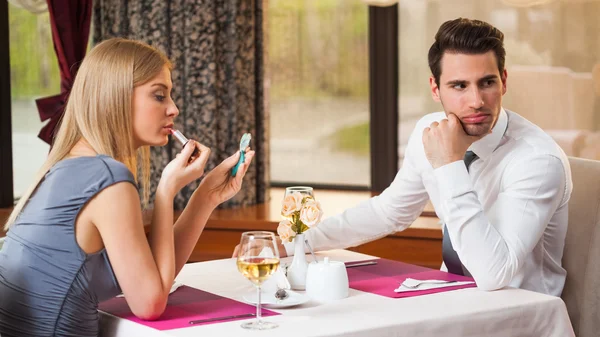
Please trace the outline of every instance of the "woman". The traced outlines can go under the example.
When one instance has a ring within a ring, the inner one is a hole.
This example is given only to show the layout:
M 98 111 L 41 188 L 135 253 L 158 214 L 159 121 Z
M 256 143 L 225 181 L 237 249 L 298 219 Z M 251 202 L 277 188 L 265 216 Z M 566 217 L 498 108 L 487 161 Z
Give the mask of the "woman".
M 114 297 L 122 291 L 133 313 L 144 320 L 157 319 L 165 309 L 168 295 L 175 278 L 189 257 L 213 209 L 240 191 L 243 177 L 254 155 L 253 151 L 247 152 L 246 159 L 234 179 L 228 174 L 240 156 L 236 152 L 204 177 L 177 222 L 173 225 L 173 199 L 181 188 L 202 176 L 211 150 L 194 141 L 188 142 L 179 155 L 164 168 L 156 190 L 151 228 L 148 239 L 144 232 L 140 200 L 136 185 L 141 183 L 146 203 L 149 183 L 149 147 L 166 145 L 178 110 L 170 96 L 172 86 L 169 60 L 159 51 L 142 43 L 120 39 L 111 39 L 98 44 L 83 61 L 75 80 L 53 148 L 34 183 L 17 204 L 6 225 L 8 236 L 0 254 L 0 333 L 3 337 L 18 336 L 98 336 L 98 302 Z M 196 158 L 191 156 L 195 148 L 200 151 Z

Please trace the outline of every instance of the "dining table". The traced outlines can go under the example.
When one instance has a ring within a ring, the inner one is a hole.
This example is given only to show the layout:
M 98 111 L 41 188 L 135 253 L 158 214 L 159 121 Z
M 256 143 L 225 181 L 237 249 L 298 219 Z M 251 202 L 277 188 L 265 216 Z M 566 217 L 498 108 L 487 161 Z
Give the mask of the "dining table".
M 566 337 L 575 336 L 564 302 L 558 297 L 522 289 L 507 287 L 493 291 L 480 290 L 476 285 L 462 287 L 448 288 L 444 291 L 427 291 L 400 293 L 394 292 L 400 280 L 417 275 L 436 277 L 453 277 L 446 272 L 384 259 L 347 250 L 329 250 L 315 253 L 316 259 L 343 262 L 376 261 L 370 264 L 347 269 L 349 284 L 348 297 L 326 301 L 309 298 L 305 292 L 295 292 L 305 299 L 301 304 L 285 307 L 263 307 L 263 320 L 278 323 L 278 328 L 260 331 L 243 329 L 240 324 L 256 318 L 251 317 L 211 320 L 204 324 L 189 324 L 192 320 L 221 315 L 228 317 L 255 312 L 255 306 L 247 300 L 257 289 L 238 272 L 235 258 L 217 260 L 186 264 L 175 280 L 182 286 L 169 295 L 169 303 L 165 312 L 158 320 L 148 322 L 137 319 L 128 310 L 125 298 L 117 298 L 101 303 L 99 308 L 101 336 L 117 337 L 190 336 L 273 336 L 281 337 L 305 336 L 445 336 L 503 336 L 547 336 Z M 280 259 L 282 266 L 291 262 L 291 256 Z M 313 261 L 309 254 L 306 260 Z

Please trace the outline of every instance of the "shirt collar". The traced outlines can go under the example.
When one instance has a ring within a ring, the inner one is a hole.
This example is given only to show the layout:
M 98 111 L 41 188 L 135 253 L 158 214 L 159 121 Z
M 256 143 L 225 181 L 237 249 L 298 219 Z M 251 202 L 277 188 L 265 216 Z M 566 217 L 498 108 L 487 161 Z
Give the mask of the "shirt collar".
M 499 145 L 502 138 L 507 128 L 508 124 L 508 117 L 506 111 L 502 108 L 501 108 L 498 119 L 495 125 L 492 130 L 492 133 L 487 135 L 481 139 L 475 142 L 470 146 L 468 150 L 474 152 L 481 160 L 486 160 Z

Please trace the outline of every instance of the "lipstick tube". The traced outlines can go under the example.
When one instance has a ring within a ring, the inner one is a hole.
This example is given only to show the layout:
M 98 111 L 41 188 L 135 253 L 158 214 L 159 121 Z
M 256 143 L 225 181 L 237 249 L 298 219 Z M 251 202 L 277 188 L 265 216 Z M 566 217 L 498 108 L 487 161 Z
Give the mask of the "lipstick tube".
M 186 147 L 185 146 L 189 141 L 179 130 L 171 129 L 171 133 L 182 145 L 182 147 Z M 190 160 L 191 161 L 195 158 L 197 158 L 199 154 L 199 151 L 197 147 L 195 147 L 191 157 Z

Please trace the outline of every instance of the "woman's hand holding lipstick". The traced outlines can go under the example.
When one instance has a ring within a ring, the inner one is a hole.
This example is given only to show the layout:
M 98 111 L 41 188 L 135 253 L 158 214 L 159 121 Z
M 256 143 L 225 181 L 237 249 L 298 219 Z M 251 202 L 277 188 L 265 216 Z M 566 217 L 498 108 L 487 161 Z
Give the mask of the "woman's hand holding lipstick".
M 191 182 L 201 177 L 204 173 L 205 166 L 210 156 L 211 150 L 207 147 L 193 140 L 188 140 L 181 152 L 164 169 L 162 173 L 158 188 L 167 192 L 170 196 L 174 197 L 182 188 Z M 194 153 L 198 153 L 198 157 L 194 159 Z
M 180 144 L 184 147 L 189 141 L 179 130 L 171 129 L 170 131 L 173 136 L 176 140 L 180 142 Z M 190 162 L 197 158 L 199 154 L 199 150 L 197 147 L 193 152 L 189 160 L 189 162 Z

